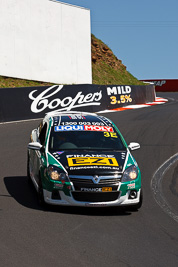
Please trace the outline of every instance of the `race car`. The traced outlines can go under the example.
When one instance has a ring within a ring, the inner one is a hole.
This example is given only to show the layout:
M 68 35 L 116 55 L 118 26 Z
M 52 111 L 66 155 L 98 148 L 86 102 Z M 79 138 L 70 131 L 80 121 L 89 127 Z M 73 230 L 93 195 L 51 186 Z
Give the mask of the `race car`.
M 55 112 L 47 114 L 41 122 L 37 129 L 34 129 L 31 134 L 31 140 L 28 146 L 27 173 L 29 180 L 33 182 L 38 194 L 39 203 L 42 205 L 50 204 L 72 206 L 96 207 L 115 206 L 122 206 L 131 207 L 137 210 L 141 207 L 142 203 L 141 178 L 141 173 L 136 161 L 131 154 L 131 151 L 141 147 L 138 143 L 131 143 L 127 145 L 122 135 L 114 123 L 108 118 L 91 113 L 77 112 L 70 111 L 61 113 Z

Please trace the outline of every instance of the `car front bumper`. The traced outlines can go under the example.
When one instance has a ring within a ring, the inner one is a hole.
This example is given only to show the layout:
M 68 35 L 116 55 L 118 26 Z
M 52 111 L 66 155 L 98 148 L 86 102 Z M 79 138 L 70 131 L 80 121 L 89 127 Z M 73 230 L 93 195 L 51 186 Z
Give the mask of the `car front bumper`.
M 53 199 L 52 194 L 53 193 L 44 189 L 43 188 L 44 200 L 45 202 L 49 204 L 55 205 L 68 206 L 72 206 L 91 207 L 95 207 L 114 206 L 129 206 L 138 204 L 140 200 L 140 197 L 141 189 L 138 190 L 135 198 L 131 199 L 130 196 L 130 192 L 134 190 L 128 190 L 125 195 L 124 194 L 123 196 L 121 191 L 118 192 L 118 197 L 113 201 L 88 201 L 78 201 L 73 197 L 72 192 L 70 196 L 67 196 L 63 191 L 59 191 L 59 198 L 57 199 Z M 92 194 L 94 193 L 89 193 Z

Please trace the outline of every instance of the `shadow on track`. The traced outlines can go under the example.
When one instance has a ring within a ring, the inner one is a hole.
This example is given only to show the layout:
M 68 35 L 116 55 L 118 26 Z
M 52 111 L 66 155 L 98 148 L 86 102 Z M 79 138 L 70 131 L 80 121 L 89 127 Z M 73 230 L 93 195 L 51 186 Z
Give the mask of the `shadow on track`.
M 7 190 L 11 197 L 12 197 L 20 204 L 28 208 L 33 209 L 40 210 L 46 212 L 52 212 L 68 214 L 82 215 L 93 216 L 127 216 L 132 214 L 121 207 L 105 207 L 101 208 L 89 207 L 78 207 L 60 206 L 56 206 L 48 205 L 44 208 L 41 207 L 38 202 L 37 192 L 36 192 L 34 187 L 31 182 L 29 182 L 26 176 L 15 176 L 13 177 L 5 177 L 4 180 L 5 185 Z
M 8 192 L 11 197 L 15 199 L 18 203 L 28 208 L 40 210 L 41 209 L 39 205 L 38 204 L 38 200 L 37 195 L 35 191 L 35 189 L 28 181 L 27 177 L 25 176 L 16 176 L 12 177 L 5 177 L 4 179 L 4 183 Z

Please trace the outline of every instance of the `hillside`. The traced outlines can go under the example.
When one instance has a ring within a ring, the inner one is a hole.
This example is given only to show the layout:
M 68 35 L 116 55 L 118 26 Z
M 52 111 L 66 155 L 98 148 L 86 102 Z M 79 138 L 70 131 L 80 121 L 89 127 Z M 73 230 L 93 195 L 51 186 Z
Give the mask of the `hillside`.
M 132 75 L 126 70 L 126 66 L 122 64 L 122 61 L 117 58 L 113 53 L 109 47 L 100 40 L 98 39 L 93 35 L 91 37 L 92 60 L 92 68 L 93 80 L 93 84 L 106 84 L 104 85 L 113 84 L 123 84 L 134 85 L 138 85 L 143 84 L 139 81 Z
M 98 39 L 93 35 L 91 37 L 92 65 L 93 84 L 101 84 L 105 85 L 112 84 L 112 85 L 117 84 L 138 85 L 143 83 L 139 81 L 126 70 L 126 66 L 123 65 L 121 60 L 116 57 L 108 46 Z M 42 86 L 47 86 L 53 85 L 50 83 L 32 81 L 20 79 L 11 78 L 2 76 L 0 76 L 0 88 L 15 87 L 19 87 Z

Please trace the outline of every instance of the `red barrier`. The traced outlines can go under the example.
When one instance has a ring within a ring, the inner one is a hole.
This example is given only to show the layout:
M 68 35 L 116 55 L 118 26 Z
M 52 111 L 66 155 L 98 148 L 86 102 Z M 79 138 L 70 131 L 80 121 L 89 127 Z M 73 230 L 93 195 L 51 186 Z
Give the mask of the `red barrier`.
M 146 80 L 140 80 L 146 82 L 150 82 L 154 83 L 155 87 L 155 91 L 158 92 L 178 92 L 178 79 L 151 79 L 153 80 L 150 79 Z

